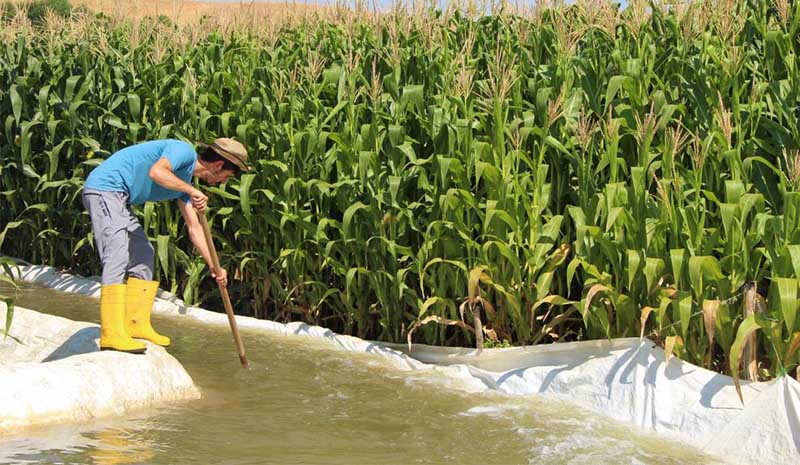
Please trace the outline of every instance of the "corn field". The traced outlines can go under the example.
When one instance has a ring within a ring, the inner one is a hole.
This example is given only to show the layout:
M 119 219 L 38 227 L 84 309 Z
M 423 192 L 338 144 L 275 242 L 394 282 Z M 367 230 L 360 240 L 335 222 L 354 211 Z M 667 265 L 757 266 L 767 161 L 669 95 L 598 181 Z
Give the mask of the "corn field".
M 48 16 L 41 25 L 32 25 L 20 14 L 2 23 L 0 50 L 0 203 L 0 245 L 4 254 L 89 274 L 99 273 L 88 221 L 78 199 L 86 174 L 112 152 L 142 140 L 170 137 L 194 142 L 228 135 L 244 142 L 255 161 L 255 172 L 207 190 L 211 195 L 211 221 L 224 266 L 230 271 L 237 312 L 281 321 L 302 320 L 366 338 L 439 344 L 490 346 L 646 335 L 664 346 L 668 357 L 675 356 L 724 373 L 763 379 L 796 371 L 800 324 L 797 320 L 800 261 L 799 3 L 787 1 L 705 1 L 690 3 L 633 1 L 623 10 L 607 2 L 543 3 L 525 10 L 497 4 L 493 15 L 480 15 L 468 5 L 442 10 L 397 7 L 379 14 L 360 7 L 276 18 L 253 17 L 175 25 L 166 18 L 129 21 L 102 15 Z M 190 302 L 217 302 L 203 259 L 193 252 L 174 203 L 150 203 L 136 210 L 156 250 L 157 280 Z

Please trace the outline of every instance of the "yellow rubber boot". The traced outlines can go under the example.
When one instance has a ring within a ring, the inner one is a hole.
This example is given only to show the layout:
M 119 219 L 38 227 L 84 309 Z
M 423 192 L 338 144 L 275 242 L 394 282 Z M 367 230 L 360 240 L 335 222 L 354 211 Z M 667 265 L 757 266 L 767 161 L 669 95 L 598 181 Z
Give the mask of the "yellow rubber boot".
M 126 286 L 123 284 L 114 284 L 101 286 L 101 296 L 100 311 L 101 329 L 100 346 L 101 350 L 114 350 L 132 353 L 144 353 L 146 349 L 146 345 L 131 338 L 126 331 L 125 326 L 126 296 Z
M 154 281 L 147 281 L 132 277 L 128 279 L 127 288 L 126 323 L 126 328 L 131 337 L 149 340 L 154 343 L 165 347 L 170 345 L 171 340 L 167 337 L 159 334 L 152 328 L 151 321 L 151 313 L 158 287 L 158 282 Z

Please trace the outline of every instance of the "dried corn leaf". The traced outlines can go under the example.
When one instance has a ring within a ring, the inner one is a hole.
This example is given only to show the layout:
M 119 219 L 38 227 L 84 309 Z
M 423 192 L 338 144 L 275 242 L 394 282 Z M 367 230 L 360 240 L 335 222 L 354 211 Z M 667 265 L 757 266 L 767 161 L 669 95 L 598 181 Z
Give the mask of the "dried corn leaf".
M 407 337 L 407 342 L 409 347 L 409 351 L 411 351 L 411 340 L 413 332 L 419 327 L 429 323 L 434 322 L 438 324 L 459 326 L 460 327 L 474 333 L 473 328 L 462 321 L 449 319 L 435 315 L 431 315 L 414 323 L 409 330 Z
M 720 304 L 720 300 L 703 300 L 703 319 L 707 337 L 708 338 L 709 346 L 713 346 L 716 327 L 716 322 Z
M 668 336 L 665 341 L 665 365 L 668 364 L 674 353 L 676 347 L 683 345 L 683 339 L 679 336 Z
M 740 325 L 737 331 L 736 339 L 731 347 L 730 356 L 730 367 L 737 393 L 743 404 L 743 399 L 741 391 L 739 369 L 745 347 L 754 335 L 755 331 L 762 328 L 761 319 L 758 315 L 749 315 Z
M 595 295 L 601 292 L 608 292 L 612 289 L 602 284 L 594 284 L 590 289 L 587 294 L 583 309 L 582 310 L 583 315 L 586 315 L 590 306 Z
M 646 306 L 641 309 L 641 313 L 640 322 L 641 324 L 640 339 L 643 339 L 647 321 L 650 315 L 655 309 L 652 307 Z

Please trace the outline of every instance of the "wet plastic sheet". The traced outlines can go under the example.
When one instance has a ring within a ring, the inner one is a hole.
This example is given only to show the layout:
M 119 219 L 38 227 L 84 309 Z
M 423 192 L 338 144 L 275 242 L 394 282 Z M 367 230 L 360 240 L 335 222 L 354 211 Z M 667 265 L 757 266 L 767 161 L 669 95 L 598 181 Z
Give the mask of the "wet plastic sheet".
M 133 355 L 110 351 L 101 353 L 98 348 L 99 328 L 96 324 L 78 322 L 17 307 L 14 314 L 10 337 L 0 339 L 0 433 L 18 432 L 30 427 L 49 424 L 92 420 L 99 417 L 124 415 L 131 412 L 172 402 L 200 398 L 200 393 L 182 366 L 161 347 L 149 344 L 146 355 Z M 0 301 L 0 322 L 5 320 L 5 304 Z
M 240 327 L 325 339 L 344 350 L 373 353 L 385 357 L 402 370 L 440 370 L 459 380 L 462 388 L 474 391 L 494 390 L 513 395 L 539 395 L 568 401 L 604 416 L 668 436 L 733 463 L 800 464 L 800 383 L 788 377 L 762 383 L 742 383 L 744 406 L 738 397 L 731 378 L 673 358 L 667 363 L 662 349 L 646 339 L 631 338 L 523 347 L 480 350 L 413 345 L 410 351 L 406 345 L 377 343 L 336 334 L 329 330 L 300 323 L 285 324 L 237 316 Z M 49 267 L 22 267 L 22 278 L 65 291 L 99 296 L 99 285 L 88 279 L 59 274 Z M 186 306 L 178 299 L 162 292 L 155 308 L 156 312 L 183 315 L 209 323 L 228 325 L 224 314 Z
M 664 351 L 647 339 L 626 338 L 607 341 L 591 341 L 516 348 L 482 350 L 434 347 L 414 345 L 410 354 L 416 359 L 429 364 L 469 367 L 470 375 L 483 381 L 488 388 L 516 395 L 533 394 L 549 395 L 572 402 L 611 418 L 668 435 L 733 463 L 773 463 L 798 464 L 800 460 L 800 384 L 787 376 L 765 383 L 742 383 L 744 406 L 735 391 L 732 378 L 702 368 L 675 358 L 666 363 Z M 408 352 L 407 348 L 396 344 L 396 349 Z

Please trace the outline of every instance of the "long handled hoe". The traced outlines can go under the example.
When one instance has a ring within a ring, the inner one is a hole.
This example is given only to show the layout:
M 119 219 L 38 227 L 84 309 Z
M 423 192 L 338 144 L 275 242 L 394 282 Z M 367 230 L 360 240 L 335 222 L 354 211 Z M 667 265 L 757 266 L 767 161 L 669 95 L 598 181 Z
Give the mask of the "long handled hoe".
M 233 335 L 241 364 L 243 368 L 248 368 L 249 364 L 246 358 L 243 346 L 227 289 L 226 285 L 218 284 Z M 205 211 L 196 211 L 202 227 L 205 238 L 209 251 L 214 269 L 216 274 L 220 273 L 221 268 L 216 250 L 213 241 L 208 223 L 205 215 Z

